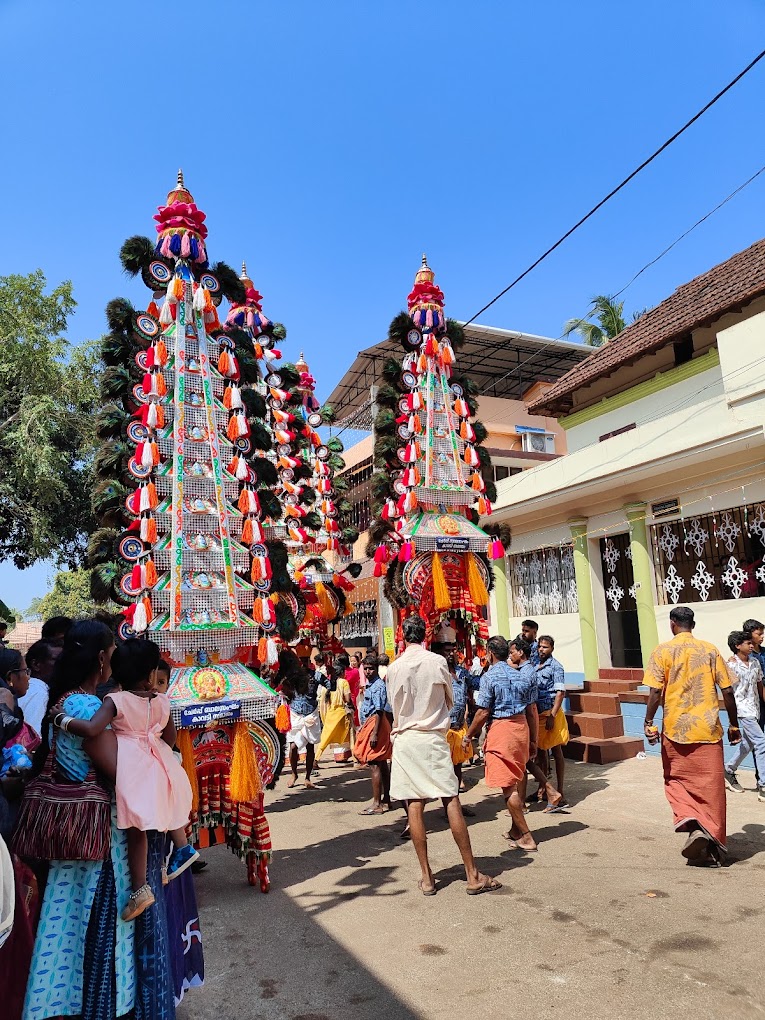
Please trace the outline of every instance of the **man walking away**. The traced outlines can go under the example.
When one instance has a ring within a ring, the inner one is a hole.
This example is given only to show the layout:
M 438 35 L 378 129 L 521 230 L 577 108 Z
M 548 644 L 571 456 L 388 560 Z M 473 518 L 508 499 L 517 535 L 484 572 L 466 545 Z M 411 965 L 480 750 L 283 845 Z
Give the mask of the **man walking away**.
M 391 797 L 407 802 L 409 827 L 421 870 L 418 886 L 423 895 L 432 896 L 437 890 L 428 857 L 424 812 L 426 799 L 442 798 L 452 834 L 465 866 L 468 894 L 473 895 L 501 888 L 500 882 L 479 872 L 476 866 L 458 795 L 458 781 L 453 768 L 446 733 L 449 728 L 452 699 L 451 678 L 444 658 L 424 649 L 425 623 L 418 615 L 411 615 L 403 622 L 404 651 L 389 667 L 387 677 L 388 692 L 394 715 Z
M 650 688 L 644 730 L 650 744 L 658 743 L 659 734 L 653 723 L 655 712 L 663 701 L 663 732 L 661 736 L 665 791 L 674 815 L 675 830 L 690 833 L 680 853 L 693 865 L 719 867 L 726 854 L 726 806 L 721 725 L 719 719 L 717 688 L 721 692 L 730 722 L 728 738 L 732 745 L 740 742 L 737 709 L 731 686 L 731 677 L 719 651 L 712 645 L 694 637 L 695 617 L 689 607 L 675 607 L 670 613 L 671 641 L 659 645 L 652 654 L 643 681 Z
M 748 753 L 753 752 L 758 778 L 758 801 L 765 801 L 765 788 L 761 785 L 765 776 L 765 737 L 759 723 L 759 712 L 763 686 L 763 676 L 759 660 L 752 655 L 752 640 L 745 631 L 733 631 L 728 638 L 729 649 L 735 654 L 728 660 L 728 666 L 733 678 L 733 689 L 741 731 L 741 741 L 731 760 L 725 765 L 725 781 L 729 789 L 738 793 L 745 793 L 736 776 L 736 770 Z
M 536 707 L 537 689 L 536 672 L 529 662 L 529 644 L 519 637 L 509 643 L 499 635 L 489 639 L 487 646 L 490 666 L 481 679 L 481 685 L 476 699 L 477 711 L 464 740 L 466 748 L 475 733 L 479 732 L 485 723 L 489 723 L 484 749 L 486 766 L 485 777 L 487 786 L 500 788 L 512 818 L 512 827 L 506 835 L 512 849 L 536 851 L 537 847 L 525 821 L 520 786 L 524 779 L 527 761 L 536 754 L 538 718 Z M 508 656 L 514 664 L 508 665 Z

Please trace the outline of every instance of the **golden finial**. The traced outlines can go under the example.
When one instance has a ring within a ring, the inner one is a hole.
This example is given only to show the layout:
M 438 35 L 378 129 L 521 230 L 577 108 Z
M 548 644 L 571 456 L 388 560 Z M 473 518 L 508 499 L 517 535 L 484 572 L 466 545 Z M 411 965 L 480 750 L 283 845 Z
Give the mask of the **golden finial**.
M 300 356 L 295 366 L 296 370 L 302 374 L 309 371 L 309 367 L 305 361 L 303 351 L 301 351 Z

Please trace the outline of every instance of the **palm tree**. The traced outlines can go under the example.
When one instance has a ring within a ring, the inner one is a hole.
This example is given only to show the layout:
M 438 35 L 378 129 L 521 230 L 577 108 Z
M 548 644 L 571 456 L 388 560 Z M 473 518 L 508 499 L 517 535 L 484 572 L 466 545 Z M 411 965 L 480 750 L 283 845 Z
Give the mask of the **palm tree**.
M 585 344 L 591 346 L 600 346 L 612 339 L 625 329 L 627 324 L 623 316 L 624 308 L 624 302 L 615 300 L 607 295 L 598 295 L 592 298 L 590 310 L 584 318 L 568 320 L 564 326 L 564 336 L 568 337 L 575 332 L 581 336 Z M 597 321 L 587 321 L 593 319 Z

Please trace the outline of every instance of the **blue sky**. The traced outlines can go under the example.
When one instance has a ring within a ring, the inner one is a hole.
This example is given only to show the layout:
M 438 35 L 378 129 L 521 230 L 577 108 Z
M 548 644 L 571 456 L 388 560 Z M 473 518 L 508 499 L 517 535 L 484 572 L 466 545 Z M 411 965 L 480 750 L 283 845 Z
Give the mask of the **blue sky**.
M 237 266 L 244 257 L 269 314 L 289 328 L 285 353 L 295 358 L 302 348 L 325 396 L 357 351 L 384 337 L 390 319 L 403 305 L 422 251 L 427 252 L 454 318 L 470 317 L 753 58 L 765 33 L 765 8 L 756 0 L 699 0 L 517 4 L 496 0 L 438 3 L 331 1 L 185 3 L 174 9 L 144 2 L 112 4 L 0 0 L 6 150 L 0 165 L 2 232 L 0 275 L 42 268 L 52 284 L 71 278 L 79 306 L 69 333 L 73 342 L 101 334 L 106 300 L 121 294 L 144 306 L 147 290 L 122 276 L 117 254 L 124 237 L 153 231 L 152 215 L 183 166 L 187 185 L 208 217 L 210 254 Z M 482 319 L 489 324 L 557 337 L 566 318 L 584 313 L 592 294 L 618 290 L 639 268 L 765 163 L 761 129 L 765 65 L 760 65 L 675 145 Z M 765 174 L 626 291 L 627 310 L 656 303 L 683 282 L 764 236 Z M 47 567 L 20 573 L 0 563 L 0 598 L 22 608 L 46 587 Z

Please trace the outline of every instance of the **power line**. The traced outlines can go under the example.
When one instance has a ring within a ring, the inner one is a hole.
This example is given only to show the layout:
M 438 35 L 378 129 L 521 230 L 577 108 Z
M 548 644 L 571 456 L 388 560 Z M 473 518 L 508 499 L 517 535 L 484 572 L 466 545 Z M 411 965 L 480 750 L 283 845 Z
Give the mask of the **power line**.
M 761 175 L 765 170 L 763 166 L 714 207 L 680 235 L 659 254 L 646 264 L 619 290 L 612 295 L 612 299 L 618 297 L 626 291 L 646 270 L 654 265 L 667 254 L 682 240 L 719 210 Z M 557 338 L 549 340 L 536 351 L 497 380 L 493 380 L 489 386 L 494 387 L 513 374 L 520 371 L 525 365 L 534 360 L 541 353 L 575 331 L 580 324 L 587 321 L 587 314 L 576 321 L 575 325 Z
M 764 49 L 733 79 L 708 102 L 700 110 L 666 141 L 581 218 L 550 247 L 508 285 L 468 320 L 464 325 L 469 325 L 526 277 L 578 229 L 675 141 L 732 88 L 765 56 Z

